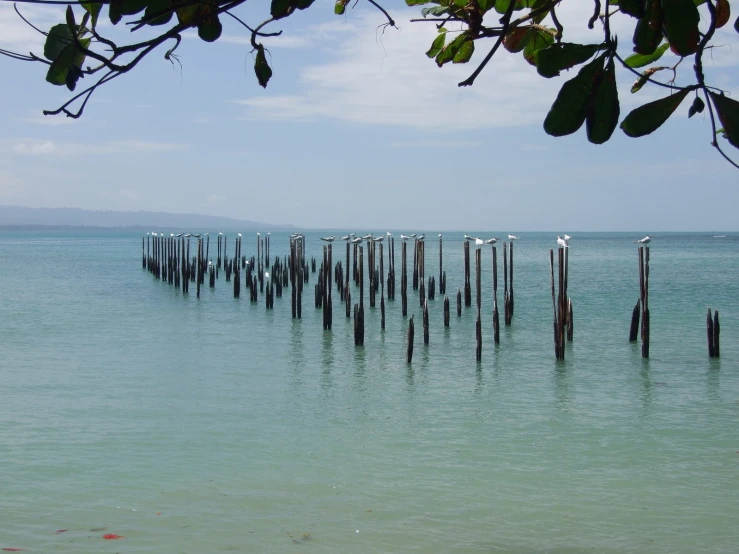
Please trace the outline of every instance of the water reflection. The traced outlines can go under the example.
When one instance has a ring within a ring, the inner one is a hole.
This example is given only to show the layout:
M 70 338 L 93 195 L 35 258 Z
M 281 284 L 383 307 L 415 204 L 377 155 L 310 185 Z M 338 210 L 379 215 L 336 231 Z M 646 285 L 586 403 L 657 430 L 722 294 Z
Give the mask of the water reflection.
M 641 401 L 642 399 L 642 417 L 647 417 L 651 414 L 651 410 L 653 401 L 653 383 L 651 379 L 651 373 L 647 363 L 642 363 L 642 368 L 640 373 L 642 384 Z
M 568 412 L 571 400 L 569 388 L 569 372 L 565 361 L 555 361 L 554 370 L 554 378 L 556 405 L 557 409 L 562 412 Z
M 720 386 L 720 380 L 721 358 L 709 358 L 709 361 L 707 375 L 707 395 L 710 400 L 718 402 L 721 401 Z

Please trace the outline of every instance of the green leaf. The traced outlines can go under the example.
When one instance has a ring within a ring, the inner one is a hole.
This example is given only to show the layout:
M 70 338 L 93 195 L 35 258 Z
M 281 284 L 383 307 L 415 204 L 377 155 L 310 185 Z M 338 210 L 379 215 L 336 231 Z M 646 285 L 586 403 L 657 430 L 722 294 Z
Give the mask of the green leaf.
M 661 0 L 664 17 L 664 32 L 673 52 L 681 56 L 687 56 L 696 53 L 700 39 L 699 30 L 700 15 L 697 8 L 692 0 Z
M 542 76 L 548 78 L 558 76 L 562 70 L 568 69 L 574 66 L 585 62 L 597 52 L 603 45 L 583 45 L 571 43 L 558 43 L 539 50 L 535 54 L 534 59 L 537 71 Z
M 73 9 L 72 9 L 71 5 L 67 5 L 65 16 L 67 24 L 68 29 L 70 33 L 70 36 L 74 35 L 77 31 L 77 26 L 75 21 Z
M 626 65 L 632 68 L 640 68 L 655 62 L 660 59 L 670 46 L 669 43 L 665 43 L 660 46 L 651 54 L 646 55 L 638 54 L 633 54 L 625 59 L 624 61 Z
M 426 4 L 431 2 L 433 0 L 404 0 L 406 1 L 406 5 L 411 6 L 421 5 Z M 435 2 L 433 3 L 437 3 L 439 2 Z
M 730 18 L 730 6 L 728 0 L 717 0 L 716 7 L 716 28 L 720 28 L 727 24 Z
M 430 58 L 434 58 L 440 53 L 444 46 L 445 42 L 446 33 L 440 33 L 433 41 L 430 49 L 425 54 Z
M 469 40 L 466 33 L 462 33 L 455 38 L 452 42 L 446 45 L 436 57 L 436 62 L 439 67 L 441 67 L 445 64 L 453 60 L 464 43 Z
M 644 14 L 645 8 L 645 0 L 620 0 L 616 3 L 619 7 L 621 12 L 636 18 L 642 18 Z
M 334 13 L 337 15 L 343 15 L 345 12 L 345 8 L 348 1 L 342 0 L 336 0 L 334 7 Z
M 259 44 L 257 50 L 255 61 L 255 71 L 259 84 L 265 89 L 272 75 L 272 71 L 266 59 L 263 45 Z
M 488 11 L 494 8 L 495 4 L 495 0 L 478 0 L 478 5 L 482 14 L 486 13 Z
M 630 112 L 622 122 L 620 126 L 627 136 L 632 137 L 640 137 L 650 134 L 659 128 L 674 112 L 687 95 L 689 91 L 683 89 L 669 96 L 646 104 Z
M 473 55 L 474 51 L 474 41 L 470 39 L 466 41 L 462 44 L 452 60 L 454 64 L 463 63 L 467 63 Z
M 640 54 L 647 55 L 653 53 L 662 40 L 662 25 L 663 17 L 661 4 L 661 0 L 646 0 L 644 15 L 638 22 L 635 28 L 633 39 L 634 47 L 634 51 Z
M 288 16 L 290 12 L 293 7 L 292 0 L 271 0 L 271 16 L 275 19 L 280 19 Z
M 711 98 L 715 107 L 720 121 L 723 127 L 724 135 L 734 147 L 739 148 L 739 102 L 727 97 L 722 94 L 720 95 L 713 92 L 708 92 Z
M 693 103 L 689 109 L 688 116 L 690 118 L 697 113 L 701 113 L 705 110 L 705 105 L 704 101 L 699 96 L 695 96 Z
M 115 25 L 121 20 L 123 15 L 134 15 L 145 9 L 150 0 L 110 0 L 109 9 L 109 20 Z
M 173 13 L 173 9 L 169 0 L 152 0 L 150 4 L 147 7 L 144 15 L 145 19 L 151 17 L 157 14 L 161 14 L 148 22 L 148 25 L 153 26 L 157 26 L 166 24 L 171 20 Z
M 314 1 L 315 0 L 294 0 L 293 4 L 297 9 L 302 10 L 306 9 L 312 5 Z
M 523 56 L 531 65 L 535 65 L 535 56 L 537 52 L 553 44 L 555 40 L 553 34 L 539 29 L 531 29 L 532 35 L 528 41 L 527 41 L 523 51 Z
M 518 11 L 524 8 L 520 0 L 495 0 L 495 11 L 501 14 L 505 14 L 510 6 L 511 1 L 515 2 L 514 11 Z
M 65 84 L 68 71 L 74 57 L 75 51 L 75 46 L 71 45 L 65 47 L 53 61 L 49 67 L 46 78 L 46 81 L 54 85 L 60 86 Z
M 557 137 L 568 135 L 577 131 L 585 121 L 589 102 L 595 84 L 603 68 L 604 60 L 604 54 L 582 67 L 575 77 L 564 83 L 544 122 L 544 129 L 547 134 Z
M 65 24 L 57 24 L 50 29 L 45 42 L 44 51 L 44 55 L 49 61 L 54 61 L 65 48 L 73 43 L 72 36 L 67 25 Z
M 204 42 L 214 42 L 221 36 L 222 30 L 222 25 L 217 14 L 214 14 L 201 23 L 198 27 L 198 35 Z
M 92 22 L 92 28 L 95 29 L 100 12 L 102 8 L 102 3 L 96 2 L 81 2 L 82 7 L 90 14 Z
M 598 82 L 587 113 L 586 124 L 587 139 L 594 144 L 602 144 L 609 140 L 618 123 L 620 111 L 613 58 L 611 57 L 606 65 L 601 77 Z
M 503 40 L 503 45 L 506 50 L 512 53 L 516 53 L 522 51 L 532 36 L 529 32 L 529 28 L 524 27 L 522 28 L 517 28 L 507 34 Z
M 436 16 L 441 16 L 450 13 L 450 10 L 448 6 L 434 6 L 432 7 L 427 7 L 422 9 L 421 12 L 424 18 L 429 15 Z

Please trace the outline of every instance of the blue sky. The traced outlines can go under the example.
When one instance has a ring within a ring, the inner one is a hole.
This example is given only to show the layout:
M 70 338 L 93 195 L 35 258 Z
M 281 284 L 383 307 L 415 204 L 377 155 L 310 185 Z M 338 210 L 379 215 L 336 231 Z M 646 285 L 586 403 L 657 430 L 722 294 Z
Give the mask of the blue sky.
M 555 139 L 544 134 L 541 124 L 562 83 L 573 73 L 546 81 L 518 55 L 500 52 L 472 88 L 457 88 L 489 48 L 482 42 L 469 65 L 439 68 L 423 55 L 436 34 L 432 23 L 408 23 L 421 10 L 404 7 L 398 0 L 387 3 L 400 29 L 375 30 L 384 21 L 381 14 L 363 2 L 342 17 L 333 15 L 333 1 L 317 0 L 311 8 L 271 27 L 285 30 L 282 37 L 265 40 L 275 75 L 265 91 L 256 84 L 247 33 L 234 22 L 224 19 L 224 35 L 213 45 L 188 36 L 178 50 L 184 68 L 173 67 L 156 51 L 135 70 L 98 90 L 80 120 L 44 117 L 41 110 L 58 107 L 68 96 L 66 89 L 44 83 L 45 66 L 0 58 L 4 101 L 0 106 L 0 204 L 46 207 L 193 212 L 317 228 L 390 228 L 524 230 L 739 230 L 739 175 L 710 148 L 710 124 L 705 114 L 687 120 L 689 102 L 653 136 L 630 140 L 619 129 L 605 146 L 589 145 L 583 129 L 571 137 Z M 728 24 L 717 36 L 718 47 L 705 61 L 709 82 L 738 93 L 739 37 Z M 0 48 L 41 52 L 44 39 L 20 22 L 8 3 L 0 3 Z M 563 3 L 559 18 L 572 22 L 565 40 L 597 42 L 603 31 L 588 31 L 584 23 L 591 4 L 571 1 Z M 622 71 L 619 76 L 622 117 L 639 104 L 663 95 L 655 89 L 629 94 L 633 76 Z M 62 8 L 20 6 L 42 29 L 64 20 Z M 264 0 L 236 12 L 251 24 L 265 19 L 270 4 Z M 632 26 L 614 24 L 627 53 Z M 103 15 L 107 34 L 129 40 L 126 29 L 112 28 Z M 739 159 L 739 153 L 724 141 L 727 151 Z

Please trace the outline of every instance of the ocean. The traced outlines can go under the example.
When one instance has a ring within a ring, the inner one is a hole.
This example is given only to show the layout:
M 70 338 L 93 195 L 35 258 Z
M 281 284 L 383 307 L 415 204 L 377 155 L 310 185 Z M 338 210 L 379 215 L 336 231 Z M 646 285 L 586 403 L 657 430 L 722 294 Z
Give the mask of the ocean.
M 483 247 L 482 363 L 475 362 L 475 307 L 465 308 L 457 319 L 454 295 L 463 282 L 462 232 L 444 232 L 444 263 L 452 309 L 450 328 L 443 328 L 441 296 L 430 302 L 430 345 L 423 344 L 418 293 L 409 285 L 409 314 L 416 314 L 415 350 L 411 365 L 405 363 L 407 320 L 400 311 L 400 240 L 396 242 L 397 294 L 387 305 L 386 330 L 380 330 L 380 308 L 370 309 L 365 286 L 365 346 L 354 347 L 352 323 L 333 288 L 333 330 L 324 331 L 312 298 L 317 273 L 304 288 L 302 320 L 291 318 L 289 290 L 267 311 L 263 296 L 253 305 L 244 287 L 238 300 L 222 272 L 214 290 L 205 286 L 198 301 L 193 282 L 189 296 L 142 270 L 140 231 L 3 229 L 0 235 L 0 548 L 32 552 L 157 554 L 237 552 L 396 553 L 736 553 L 739 537 L 739 233 L 655 234 L 650 248 L 651 358 L 642 360 L 639 344 L 627 342 L 631 312 L 639 296 L 636 233 L 571 233 L 569 291 L 573 304 L 574 340 L 559 363 L 554 357 L 548 249 L 556 247 L 555 233 L 522 233 L 515 245 L 515 312 L 511 326 L 502 325 L 502 249 L 499 242 L 500 345 L 493 344 L 491 248 Z M 721 358 L 708 359 L 705 320 L 708 306 L 721 312 Z M 438 233 L 427 231 L 426 274 L 438 276 Z M 271 256 L 288 254 L 288 233 L 271 234 Z M 321 232 L 308 232 L 307 256 L 321 257 Z M 256 255 L 255 234 L 244 235 L 242 254 Z M 344 259 L 344 244 L 335 243 L 334 262 Z

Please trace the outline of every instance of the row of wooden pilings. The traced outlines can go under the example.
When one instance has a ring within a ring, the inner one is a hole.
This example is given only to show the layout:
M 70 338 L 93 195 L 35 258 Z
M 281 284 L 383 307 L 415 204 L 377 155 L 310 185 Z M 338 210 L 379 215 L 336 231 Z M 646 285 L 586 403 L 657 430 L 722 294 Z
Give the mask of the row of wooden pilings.
M 303 284 L 309 282 L 309 274 L 316 271 L 316 260 L 306 261 L 305 236 L 294 233 L 290 238 L 290 254 L 282 259 L 277 256 L 269 268 L 269 234 L 265 237 L 257 236 L 257 256 L 248 259 L 242 253 L 242 238 L 240 234 L 235 238 L 233 258 L 227 258 L 227 236 L 218 234 L 216 265 L 209 261 L 210 234 L 178 234 L 148 233 L 142 240 L 142 266 L 157 278 L 189 293 L 189 284 L 194 281 L 198 299 L 207 272 L 210 287 L 214 288 L 221 269 L 226 273 L 226 282 L 233 281 L 233 297 L 240 297 L 241 271 L 245 271 L 244 285 L 249 289 L 251 302 L 257 302 L 260 293 L 265 295 L 266 309 L 274 309 L 274 296 L 281 297 L 284 287 L 291 285 L 291 305 L 293 318 L 301 319 Z M 388 271 L 385 275 L 384 237 L 357 239 L 346 242 L 346 265 L 339 261 L 333 265 L 333 243 L 324 245 L 315 291 L 315 307 L 323 310 L 323 328 L 330 331 L 333 317 L 332 290 L 335 281 L 347 318 L 353 317 L 355 346 L 363 346 L 365 337 L 364 272 L 365 239 L 366 243 L 370 308 L 376 307 L 376 293 L 380 293 L 381 329 L 385 330 L 385 289 L 389 300 L 395 300 L 395 238 L 388 236 Z M 569 248 L 559 247 L 555 261 L 554 249 L 549 252 L 555 359 L 565 360 L 565 344 L 573 340 L 573 303 L 568 294 Z M 632 313 L 629 340 L 633 342 L 640 338 L 642 357 L 649 358 L 650 319 L 649 312 L 649 246 L 638 246 L 639 297 Z M 424 344 L 430 344 L 428 301 L 435 298 L 436 279 L 431 275 L 426 282 L 424 239 L 414 238 L 412 285 L 419 293 Z M 503 243 L 504 307 L 504 325 L 511 325 L 514 311 L 513 274 L 513 242 Z M 476 359 L 482 360 L 482 247 L 475 249 Z M 464 284 L 456 292 L 456 317 L 462 316 L 462 300 L 468 308 L 472 303 L 470 241 L 463 242 L 464 264 Z M 720 332 L 719 313 L 708 308 L 706 322 L 709 357 L 720 357 Z M 492 245 L 493 307 L 493 343 L 500 344 L 500 331 L 498 304 L 498 270 L 497 247 Z M 403 318 L 408 316 L 408 241 L 403 239 L 401 255 L 401 311 Z M 443 268 L 443 239 L 439 234 L 439 292 L 444 295 L 443 320 L 445 328 L 450 325 L 450 300 L 446 293 L 446 273 Z M 406 360 L 412 362 L 415 327 L 412 314 L 408 322 Z M 349 266 L 359 293 L 359 302 L 352 305 Z M 195 239 L 195 254 L 191 255 L 191 239 Z M 379 244 L 379 265 L 377 254 Z

